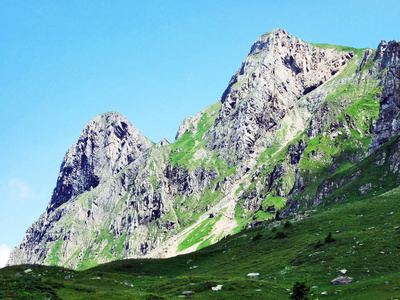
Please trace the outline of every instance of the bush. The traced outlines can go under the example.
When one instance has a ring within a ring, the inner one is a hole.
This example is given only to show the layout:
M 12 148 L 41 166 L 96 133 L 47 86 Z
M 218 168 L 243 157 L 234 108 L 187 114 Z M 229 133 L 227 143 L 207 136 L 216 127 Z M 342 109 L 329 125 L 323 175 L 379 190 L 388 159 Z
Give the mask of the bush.
M 261 233 L 257 233 L 253 238 L 252 240 L 255 241 L 260 240 L 262 236 L 262 234 Z
M 278 239 L 285 238 L 288 236 L 282 231 L 277 231 L 275 235 L 274 239 Z
M 293 288 L 293 292 L 290 296 L 289 298 L 291 299 L 300 300 L 305 300 L 309 299 L 310 293 L 310 288 L 311 287 L 307 286 L 306 282 L 301 282 L 297 281 L 294 285 Z
M 332 234 L 330 231 L 329 233 L 325 239 L 325 243 L 333 243 L 331 242 L 335 241 L 332 236 Z
M 292 227 L 292 223 L 290 221 L 286 221 L 284 225 L 284 228 L 287 229 L 291 227 Z

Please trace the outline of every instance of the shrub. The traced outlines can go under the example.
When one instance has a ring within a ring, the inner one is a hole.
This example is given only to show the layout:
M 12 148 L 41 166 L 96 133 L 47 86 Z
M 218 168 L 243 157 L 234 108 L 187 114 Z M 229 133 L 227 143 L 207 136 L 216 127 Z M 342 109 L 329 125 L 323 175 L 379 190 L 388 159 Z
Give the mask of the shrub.
M 329 233 L 325 239 L 325 243 L 333 243 L 331 242 L 335 241 L 332 236 L 332 234 L 330 231 Z
M 262 234 L 261 233 L 257 233 L 253 238 L 252 240 L 255 241 L 260 240 L 262 236 Z
M 290 296 L 289 298 L 291 299 L 300 300 L 305 300 L 309 299 L 310 292 L 310 288 L 311 287 L 307 286 L 306 282 L 301 282 L 297 281 L 294 285 L 293 288 L 293 292 Z
M 278 239 L 285 238 L 288 236 L 282 231 L 277 231 L 275 235 L 274 239 Z
M 290 221 L 286 221 L 284 225 L 285 230 L 286 229 L 292 227 L 292 223 Z

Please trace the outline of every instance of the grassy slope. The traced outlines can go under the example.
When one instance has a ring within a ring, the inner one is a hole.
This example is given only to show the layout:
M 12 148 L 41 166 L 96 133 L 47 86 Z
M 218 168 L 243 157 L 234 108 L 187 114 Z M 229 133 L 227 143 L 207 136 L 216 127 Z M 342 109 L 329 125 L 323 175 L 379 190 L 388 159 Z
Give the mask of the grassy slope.
M 61 299 L 96 299 L 121 298 L 138 299 L 177 298 L 183 291 L 190 290 L 195 292 L 192 298 L 242 299 L 247 297 L 261 299 L 278 299 L 287 298 L 286 289 L 290 289 L 297 280 L 307 280 L 309 286 L 319 286 L 311 290 L 316 298 L 324 291 L 328 291 L 327 299 L 387 299 L 400 296 L 400 207 L 398 203 L 400 195 L 399 187 L 380 196 L 347 204 L 340 203 L 333 206 L 318 207 L 311 211 L 311 216 L 285 226 L 286 219 L 280 223 L 273 223 L 247 230 L 226 238 L 214 245 L 202 249 L 197 252 L 164 260 L 133 260 L 117 261 L 79 272 L 56 267 L 32 266 L 18 266 L 8 267 L 0 270 L 0 298 L 37 298 L 54 297 L 56 293 Z M 338 276 L 337 271 L 344 268 L 348 270 L 348 274 L 354 281 L 348 285 L 331 285 L 330 281 Z M 329 232 L 333 233 L 334 243 L 323 243 Z M 260 277 L 253 279 L 245 277 L 250 272 L 260 272 Z M 210 287 L 218 284 L 224 285 L 220 292 L 213 292 Z M 285 232 L 286 238 L 276 238 L 278 232 Z M 24 274 L 26 268 L 32 268 L 32 272 Z M 13 276 L 18 272 L 24 275 L 20 277 Z M 71 273 L 72 279 L 64 280 Z M 317 247 L 319 240 L 323 246 Z

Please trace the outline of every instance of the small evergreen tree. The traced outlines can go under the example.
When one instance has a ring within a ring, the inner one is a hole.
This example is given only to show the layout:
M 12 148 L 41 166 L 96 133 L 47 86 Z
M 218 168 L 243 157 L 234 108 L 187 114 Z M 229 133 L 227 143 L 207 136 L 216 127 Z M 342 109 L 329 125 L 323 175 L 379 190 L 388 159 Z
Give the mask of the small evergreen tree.
M 291 299 L 300 300 L 305 300 L 309 299 L 310 293 L 310 287 L 306 285 L 306 282 L 301 282 L 297 281 L 294 285 L 293 288 L 293 292 L 290 296 L 289 298 Z
M 280 214 L 279 210 L 276 210 L 275 217 L 275 221 L 278 221 L 282 220 L 280 216 Z
M 332 234 L 330 231 L 329 233 L 325 239 L 325 243 L 332 243 L 334 240 L 332 236 Z
M 288 236 L 282 231 L 277 231 L 274 237 L 274 239 L 280 239 L 285 238 Z

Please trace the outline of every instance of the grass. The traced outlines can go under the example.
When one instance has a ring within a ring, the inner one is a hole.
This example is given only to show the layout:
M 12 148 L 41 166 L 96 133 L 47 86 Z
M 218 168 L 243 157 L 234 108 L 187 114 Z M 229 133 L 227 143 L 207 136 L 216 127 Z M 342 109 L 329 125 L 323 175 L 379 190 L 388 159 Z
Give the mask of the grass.
M 339 188 L 328 195 L 326 195 L 323 205 L 328 205 L 335 202 L 348 203 L 359 200 L 372 197 L 376 195 L 380 195 L 400 185 L 400 179 L 397 173 L 390 168 L 397 162 L 392 162 L 397 158 L 396 154 L 398 150 L 400 139 L 399 137 L 394 137 L 375 152 L 375 154 L 368 157 L 357 165 L 336 174 L 328 180 L 338 185 Z M 361 192 L 361 187 L 368 187 L 365 192 Z
M 200 159 L 194 159 L 195 153 L 200 149 L 206 150 L 205 149 L 206 140 L 202 140 L 203 135 L 209 130 L 214 123 L 222 103 L 219 101 L 214 104 L 206 108 L 203 112 L 203 114 L 199 121 L 196 125 L 196 130 L 193 125 L 192 131 L 187 131 L 177 140 L 171 145 L 171 149 L 170 158 L 173 165 L 177 164 L 184 165 L 192 169 L 196 168 L 198 166 L 204 162 L 207 163 L 208 160 Z
M 268 223 L 225 238 L 219 242 L 195 252 L 168 259 L 142 259 L 117 261 L 99 266 L 83 271 L 74 271 L 62 268 L 33 265 L 7 267 L 0 270 L 0 299 L 108 299 L 178 299 L 183 291 L 189 290 L 194 292 L 193 299 L 241 299 L 245 298 L 262 299 L 288 299 L 287 289 L 291 289 L 295 282 L 306 280 L 310 286 L 316 286 L 311 291 L 316 300 L 324 290 L 328 292 L 327 299 L 393 299 L 400 294 L 400 209 L 398 203 L 400 196 L 400 187 L 376 197 L 353 201 L 351 205 L 343 203 L 314 208 L 308 217 L 289 220 Z M 339 276 L 338 269 L 348 269 L 347 275 L 353 278 L 352 284 L 337 286 L 331 285 L 330 281 Z M 261 273 L 258 278 L 248 278 L 247 274 L 253 272 Z M 212 286 L 223 285 L 222 290 L 217 292 L 211 291 Z M 326 241 L 330 232 L 332 240 Z M 23 272 L 29 268 L 33 270 L 28 273 Z M 16 277 L 17 272 L 23 276 Z
M 365 49 L 360 49 L 352 47 L 347 46 L 335 45 L 330 44 L 326 43 L 309 43 L 312 45 L 318 48 L 327 49 L 335 49 L 339 51 L 355 52 L 357 54 L 362 54 L 362 51 Z
M 219 215 L 215 218 L 209 218 L 204 220 L 197 228 L 190 232 L 190 233 L 181 243 L 178 247 L 178 251 L 182 251 L 202 241 L 209 236 L 210 233 L 212 229 L 215 224 L 222 216 L 223 215 Z
M 50 257 L 50 265 L 57 265 L 59 261 L 60 250 L 62 245 L 62 239 L 58 239 L 55 243 L 56 244 L 52 247 Z

